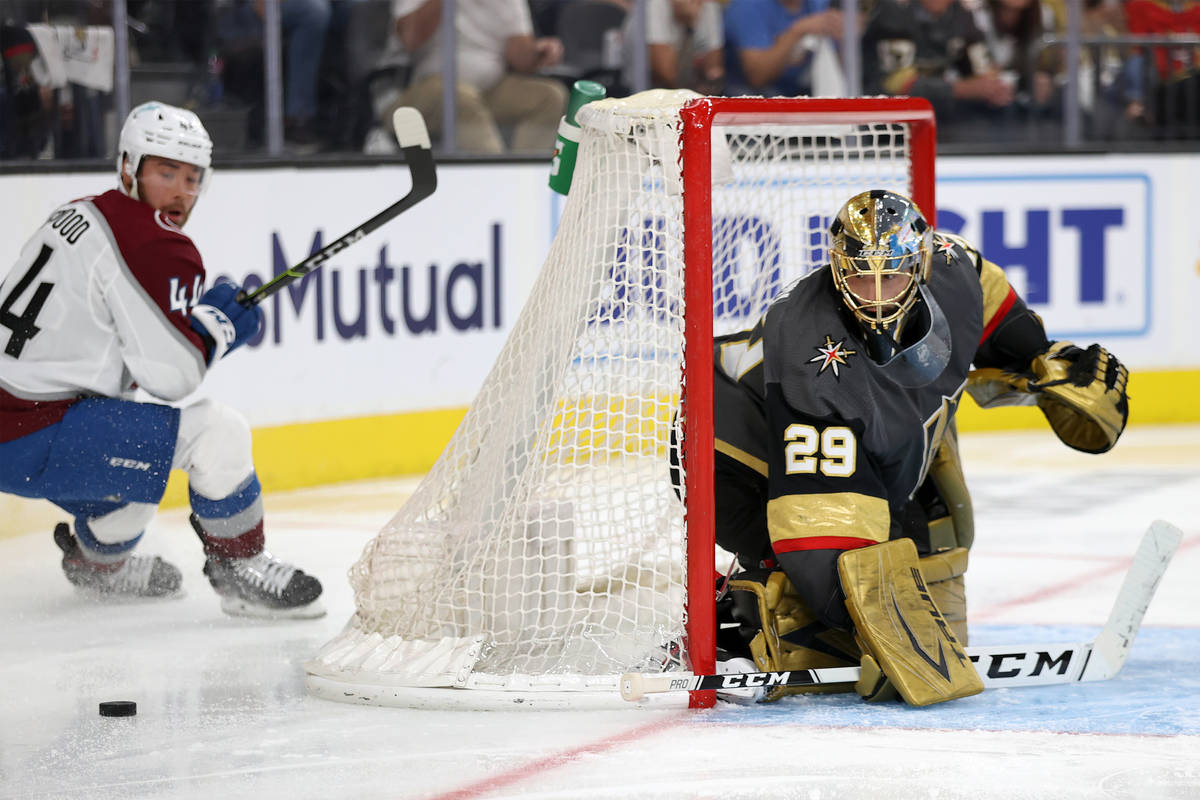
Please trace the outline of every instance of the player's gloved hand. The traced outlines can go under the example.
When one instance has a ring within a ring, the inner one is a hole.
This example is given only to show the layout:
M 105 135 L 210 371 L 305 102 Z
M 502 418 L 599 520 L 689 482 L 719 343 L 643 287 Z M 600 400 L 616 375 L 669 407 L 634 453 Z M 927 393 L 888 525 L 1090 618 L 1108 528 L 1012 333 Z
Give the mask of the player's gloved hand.
M 205 340 L 207 363 L 211 365 L 256 335 L 263 323 L 263 312 L 257 305 L 238 302 L 240 288 L 230 281 L 220 281 L 203 294 L 192 311 L 190 325 Z
M 1105 452 L 1115 445 L 1126 424 L 1128 415 L 1128 369 L 1098 343 L 1082 349 L 1067 340 L 1052 343 L 1046 352 L 1035 357 L 1025 371 L 1020 373 L 991 368 L 974 369 L 969 376 L 967 390 L 982 408 L 1010 405 L 1038 405 L 1061 440 L 1072 448 L 1091 453 Z
M 1098 343 L 1084 349 L 1064 341 L 1053 344 L 1045 355 L 1035 358 L 1031 366 L 1037 379 L 1029 382 L 1028 389 L 1037 393 L 1039 406 L 1061 440 L 1073 448 L 1090 453 L 1105 452 L 1114 446 L 1125 427 L 1128 415 L 1128 369 Z
M 1128 375 L 1127 369 L 1110 353 L 1098 343 L 1083 349 L 1068 341 L 1053 342 L 1045 354 L 1031 362 L 1037 380 L 1029 382 L 1029 390 L 1041 391 L 1050 387 L 1068 384 L 1081 389 L 1103 382 L 1103 389 L 1097 384 L 1096 389 L 1102 392 L 1116 390 L 1123 391 Z

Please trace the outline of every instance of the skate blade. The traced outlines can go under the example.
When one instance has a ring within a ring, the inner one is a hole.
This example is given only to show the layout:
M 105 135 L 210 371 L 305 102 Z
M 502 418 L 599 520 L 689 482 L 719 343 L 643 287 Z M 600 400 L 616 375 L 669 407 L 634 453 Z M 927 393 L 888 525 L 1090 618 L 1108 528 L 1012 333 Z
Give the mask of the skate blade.
M 718 700 L 723 702 L 740 705 L 755 705 L 762 702 L 766 695 L 765 689 L 752 689 L 744 688 L 742 689 L 731 689 L 723 691 L 717 691 L 716 695 Z
M 326 614 L 326 609 L 320 601 L 316 600 L 306 605 L 287 609 L 274 608 L 249 602 L 239 597 L 222 596 L 221 607 L 223 612 L 231 616 L 273 620 L 288 619 L 314 619 L 322 617 Z

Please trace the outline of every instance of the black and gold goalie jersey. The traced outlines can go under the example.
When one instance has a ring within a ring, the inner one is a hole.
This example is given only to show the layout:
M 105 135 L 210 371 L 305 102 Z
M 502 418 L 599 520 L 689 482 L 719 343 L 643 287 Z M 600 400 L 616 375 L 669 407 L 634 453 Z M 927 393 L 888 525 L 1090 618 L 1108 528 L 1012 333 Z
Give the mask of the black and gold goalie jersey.
M 960 79 L 981 75 L 995 69 L 984 35 L 976 24 L 972 13 L 959 3 L 953 3 L 940 14 L 934 14 L 920 3 L 901 0 L 880 0 L 874 7 L 863 34 L 862 44 L 864 75 L 868 77 L 868 92 L 926 97 L 933 104 L 940 120 L 953 108 L 953 83 Z
M 885 541 L 898 535 L 898 515 L 922 482 L 961 397 L 971 366 L 1022 366 L 1049 347 L 1042 325 L 1007 282 L 1002 270 L 956 236 L 936 234 L 930 279 L 920 287 L 921 298 L 901 340 L 902 349 L 884 364 L 870 359 L 860 326 L 838 298 L 828 265 L 800 280 L 774 302 L 753 330 L 716 340 L 716 442 L 719 484 L 722 469 L 765 484 L 765 526 L 773 554 L 798 587 L 800 582 L 789 566 L 788 554 L 810 551 L 840 551 Z M 733 518 L 718 507 L 718 541 L 744 538 L 745 531 L 722 531 L 722 519 Z

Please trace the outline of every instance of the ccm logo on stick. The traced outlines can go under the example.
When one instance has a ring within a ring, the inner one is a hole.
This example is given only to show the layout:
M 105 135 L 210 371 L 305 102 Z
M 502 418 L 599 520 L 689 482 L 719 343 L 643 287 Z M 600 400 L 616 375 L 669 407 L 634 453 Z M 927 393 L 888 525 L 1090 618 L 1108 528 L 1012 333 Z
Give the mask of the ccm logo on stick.
M 1044 650 L 1034 653 L 1022 652 L 1015 652 L 1007 654 L 997 653 L 984 656 L 974 655 L 969 656 L 981 673 L 992 679 L 1013 678 L 1023 674 L 1033 676 L 1042 674 L 1044 670 L 1052 671 L 1057 670 L 1057 674 L 1066 674 L 1075 651 L 1070 648 L 1055 654 Z M 979 667 L 980 660 L 985 660 L 986 670 Z M 1032 655 L 1036 656 L 1032 659 L 1028 658 Z
M 790 672 L 776 672 L 768 673 L 731 674 L 723 676 L 722 684 L 724 688 L 737 688 L 770 686 L 786 684 L 790 676 Z

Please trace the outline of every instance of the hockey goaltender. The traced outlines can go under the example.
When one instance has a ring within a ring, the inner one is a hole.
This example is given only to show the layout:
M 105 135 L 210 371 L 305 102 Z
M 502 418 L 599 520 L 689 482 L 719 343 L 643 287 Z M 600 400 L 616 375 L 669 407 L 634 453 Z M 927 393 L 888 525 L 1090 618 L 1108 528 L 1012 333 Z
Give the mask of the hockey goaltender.
M 716 539 L 720 547 L 737 554 L 739 569 L 722 582 L 718 603 L 720 671 L 774 671 L 862 665 L 856 690 L 870 701 L 898 697 L 915 706 L 976 694 L 984 687 L 967 655 L 964 574 L 973 537 L 972 508 L 959 461 L 954 415 L 964 389 L 983 407 L 1036 404 L 1066 446 L 1098 454 L 1113 448 L 1128 419 L 1127 369 L 1102 347 L 1048 341 L 1042 322 L 1017 295 L 1002 270 L 961 238 L 934 232 L 910 198 L 874 189 L 849 198 L 831 225 L 830 263 L 803 278 L 777 299 L 753 329 L 715 340 Z M 770 701 L 792 692 L 848 690 L 850 684 L 811 687 L 776 686 L 764 691 Z

